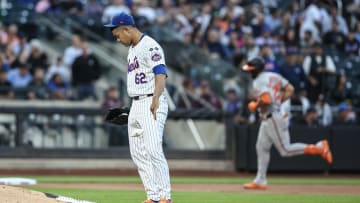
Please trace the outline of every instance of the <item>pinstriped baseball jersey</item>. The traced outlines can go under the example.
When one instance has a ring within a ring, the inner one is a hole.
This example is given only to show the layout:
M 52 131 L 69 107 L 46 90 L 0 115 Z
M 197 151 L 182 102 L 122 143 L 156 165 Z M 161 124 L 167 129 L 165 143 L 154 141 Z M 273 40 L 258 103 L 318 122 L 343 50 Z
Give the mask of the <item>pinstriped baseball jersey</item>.
M 153 70 L 154 67 L 161 64 L 165 65 L 165 61 L 163 51 L 159 44 L 155 40 L 148 36 L 143 35 L 139 43 L 134 46 L 130 46 L 127 59 L 128 61 L 127 91 L 129 96 L 132 97 L 140 95 L 151 94 L 154 92 L 155 85 L 154 81 L 155 77 Z
M 151 96 L 145 96 L 132 101 L 128 122 L 129 145 L 132 159 L 138 168 L 138 171 L 143 183 L 148 198 L 158 202 L 162 198 L 171 199 L 171 189 L 169 171 L 168 165 L 162 149 L 162 144 L 163 132 L 166 121 L 168 110 L 168 105 L 165 96 L 161 95 L 159 99 L 159 107 L 156 113 L 157 120 L 155 120 L 150 110 L 151 105 L 153 100 Z M 155 89 L 155 74 L 166 74 L 164 54 L 162 48 L 155 40 L 148 36 L 142 35 L 140 41 L 134 46 L 130 46 L 127 59 L 128 63 L 127 90 L 130 97 L 153 94 Z
M 272 100 L 271 106 L 264 108 L 264 107 L 260 109 L 260 113 L 262 114 L 266 114 L 274 112 L 278 112 L 280 111 L 281 101 L 282 96 L 281 93 L 281 89 L 286 86 L 289 82 L 279 74 L 271 72 L 262 72 L 256 78 L 253 82 L 253 87 L 256 93 L 257 98 L 258 97 L 267 91 L 270 95 Z

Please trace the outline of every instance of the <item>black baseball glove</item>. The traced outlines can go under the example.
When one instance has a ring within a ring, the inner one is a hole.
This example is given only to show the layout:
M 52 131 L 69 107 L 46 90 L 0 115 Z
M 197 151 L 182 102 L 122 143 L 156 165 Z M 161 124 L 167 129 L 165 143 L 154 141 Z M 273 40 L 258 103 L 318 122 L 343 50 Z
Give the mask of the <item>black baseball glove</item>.
M 115 108 L 109 109 L 106 115 L 104 120 L 107 122 L 109 122 L 118 125 L 124 125 L 128 124 L 128 118 L 130 110 L 129 108 L 125 107 L 123 108 Z

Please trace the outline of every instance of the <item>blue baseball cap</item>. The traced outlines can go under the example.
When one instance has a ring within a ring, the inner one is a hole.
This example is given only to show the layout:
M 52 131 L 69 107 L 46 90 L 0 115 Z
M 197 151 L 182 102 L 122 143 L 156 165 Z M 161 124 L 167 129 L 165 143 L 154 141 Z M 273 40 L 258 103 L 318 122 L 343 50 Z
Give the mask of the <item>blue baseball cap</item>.
M 120 26 L 133 25 L 135 25 L 135 22 L 132 16 L 125 13 L 121 13 L 113 16 L 110 23 L 103 26 L 113 28 Z
M 338 105 L 338 111 L 347 111 L 349 108 L 347 104 L 345 103 L 340 103 L 342 104 Z

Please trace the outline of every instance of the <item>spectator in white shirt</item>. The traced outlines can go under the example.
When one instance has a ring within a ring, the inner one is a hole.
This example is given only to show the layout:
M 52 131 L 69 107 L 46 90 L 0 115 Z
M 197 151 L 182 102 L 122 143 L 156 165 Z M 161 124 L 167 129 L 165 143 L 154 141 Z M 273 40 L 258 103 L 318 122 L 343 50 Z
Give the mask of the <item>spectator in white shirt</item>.
M 48 70 L 45 77 L 45 81 L 48 82 L 49 82 L 52 77 L 56 74 L 60 75 L 63 79 L 64 81 L 68 83 L 71 79 L 71 75 L 69 69 L 63 65 L 62 57 L 60 56 L 59 55 L 56 59 L 55 63 L 52 64 Z
M 72 37 L 72 45 L 66 48 L 64 52 L 63 62 L 66 67 L 71 67 L 75 59 L 76 58 L 81 55 L 82 55 L 82 51 L 81 47 L 82 41 L 79 35 L 74 34 Z
M 112 16 L 123 12 L 127 14 L 130 14 L 131 12 L 127 5 L 125 4 L 124 0 L 112 0 L 112 3 L 104 9 L 103 15 L 102 17 L 102 21 L 103 23 L 107 23 L 111 21 Z

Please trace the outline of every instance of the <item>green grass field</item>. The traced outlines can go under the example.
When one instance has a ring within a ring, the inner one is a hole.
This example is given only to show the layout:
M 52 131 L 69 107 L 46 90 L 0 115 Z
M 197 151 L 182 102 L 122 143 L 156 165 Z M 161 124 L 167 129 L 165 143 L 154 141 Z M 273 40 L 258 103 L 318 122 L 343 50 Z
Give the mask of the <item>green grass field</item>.
M 358 195 L 320 195 L 276 194 L 242 193 L 208 192 L 180 192 L 174 191 L 172 195 L 175 203 L 253 203 L 316 203 L 360 203 L 360 190 Z M 33 186 L 30 189 L 85 200 L 93 201 L 99 203 L 139 203 L 144 199 L 145 195 L 144 191 L 105 189 L 91 189 L 45 188 Z M 121 184 L 132 183 L 141 183 L 139 177 L 128 177 L 70 176 L 27 176 L 35 179 L 40 183 L 117 183 Z M 293 178 L 279 178 L 269 178 L 269 184 L 273 185 L 282 184 L 320 185 L 360 185 L 360 179 L 356 178 Z M 194 183 L 211 184 L 219 184 L 219 188 L 223 184 L 234 184 L 234 187 L 242 187 L 240 185 L 253 179 L 252 178 L 232 177 L 172 177 L 172 184 Z

